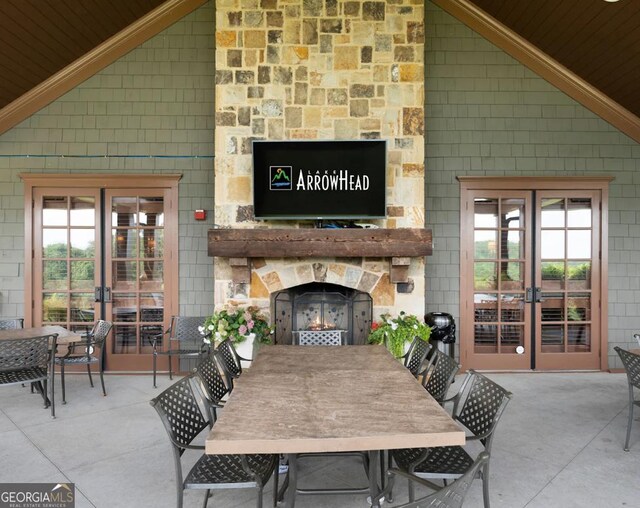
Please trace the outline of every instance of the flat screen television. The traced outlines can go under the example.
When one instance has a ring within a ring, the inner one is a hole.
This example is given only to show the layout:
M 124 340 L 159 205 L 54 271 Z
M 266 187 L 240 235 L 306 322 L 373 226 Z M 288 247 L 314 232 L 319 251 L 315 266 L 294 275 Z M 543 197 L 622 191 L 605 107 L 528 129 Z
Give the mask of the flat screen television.
M 349 219 L 382 218 L 386 217 L 386 182 L 387 148 L 386 140 L 363 140 L 337 141 L 254 141 L 252 146 L 253 156 L 253 190 L 254 212 L 256 219 Z

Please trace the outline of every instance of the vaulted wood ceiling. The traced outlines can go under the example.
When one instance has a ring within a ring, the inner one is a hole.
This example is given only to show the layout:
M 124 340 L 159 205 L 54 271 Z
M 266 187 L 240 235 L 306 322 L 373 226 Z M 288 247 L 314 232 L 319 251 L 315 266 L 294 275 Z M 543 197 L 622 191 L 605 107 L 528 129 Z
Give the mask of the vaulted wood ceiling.
M 640 142 L 640 11 L 635 0 L 624 0 L 614 3 L 596 0 L 432 0 L 438 5 L 508 52 L 558 87 L 624 132 Z M 0 0 L 0 134 L 121 56 L 204 3 L 207 0 Z

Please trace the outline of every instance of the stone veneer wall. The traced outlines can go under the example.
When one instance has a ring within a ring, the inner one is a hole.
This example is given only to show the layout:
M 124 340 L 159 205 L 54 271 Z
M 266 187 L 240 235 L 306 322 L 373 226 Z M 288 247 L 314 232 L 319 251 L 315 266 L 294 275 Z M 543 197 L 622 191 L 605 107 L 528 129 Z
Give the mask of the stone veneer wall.
M 387 139 L 389 143 L 387 182 L 388 219 L 374 222 L 381 227 L 424 227 L 424 181 L 423 54 L 424 48 L 423 3 L 414 0 L 374 1 L 300 0 L 225 0 L 216 2 L 216 51 L 215 216 L 217 225 L 233 227 L 295 227 L 301 224 L 276 222 L 257 223 L 253 220 L 251 176 L 251 142 L 255 139 Z M 233 285 L 227 259 L 216 259 L 216 304 L 235 297 L 267 307 L 270 292 L 312 281 L 327 281 L 371 292 L 376 313 L 406 311 L 423 314 L 424 264 L 418 259 L 413 261 L 410 270 L 411 283 L 396 287 L 388 281 L 388 260 L 317 258 L 303 260 L 255 259 L 251 285 Z
M 457 175 L 552 176 L 608 175 L 616 178 L 610 185 L 609 216 L 609 365 L 612 369 L 623 367 L 613 347 L 617 345 L 627 348 L 635 345 L 632 334 L 640 331 L 640 225 L 639 199 L 640 193 L 640 145 L 558 90 L 498 48 L 430 2 L 426 2 L 426 152 L 427 224 L 432 227 L 435 241 L 434 253 L 427 263 L 427 311 L 446 311 L 459 318 L 459 210 L 460 198 Z

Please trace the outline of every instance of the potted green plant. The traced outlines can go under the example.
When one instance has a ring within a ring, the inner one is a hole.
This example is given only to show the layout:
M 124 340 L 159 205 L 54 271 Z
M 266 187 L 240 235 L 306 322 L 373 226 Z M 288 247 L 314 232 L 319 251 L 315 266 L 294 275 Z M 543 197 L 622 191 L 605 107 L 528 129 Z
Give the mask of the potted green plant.
M 227 304 L 206 319 L 204 323 L 199 329 L 206 343 L 213 341 L 216 345 L 225 340 L 230 338 L 241 357 L 252 358 L 254 349 L 260 345 L 272 343 L 273 328 L 269 323 L 268 318 L 255 306 L 239 306 L 231 304 Z
M 414 315 L 401 311 L 397 318 L 392 318 L 390 314 L 383 314 L 380 321 L 372 324 L 371 331 L 368 338 L 368 342 L 372 344 L 384 344 L 395 357 L 400 357 L 404 354 L 405 346 L 411 343 L 416 336 L 425 341 L 429 340 L 431 332 L 431 328 L 425 324 Z

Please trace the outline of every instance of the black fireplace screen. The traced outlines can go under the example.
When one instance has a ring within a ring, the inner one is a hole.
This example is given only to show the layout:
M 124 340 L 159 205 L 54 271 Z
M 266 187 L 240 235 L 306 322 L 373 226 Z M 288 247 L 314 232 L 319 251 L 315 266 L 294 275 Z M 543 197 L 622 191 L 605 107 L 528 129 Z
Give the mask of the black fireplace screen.
M 310 283 L 274 293 L 273 302 L 275 329 L 275 344 L 295 344 L 293 332 L 308 331 L 342 330 L 344 334 L 344 343 L 356 345 L 366 344 L 372 322 L 372 299 L 369 294 L 342 286 L 326 283 Z

